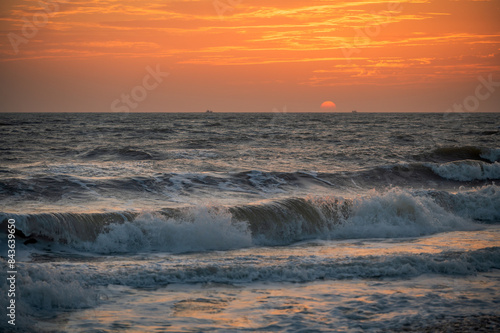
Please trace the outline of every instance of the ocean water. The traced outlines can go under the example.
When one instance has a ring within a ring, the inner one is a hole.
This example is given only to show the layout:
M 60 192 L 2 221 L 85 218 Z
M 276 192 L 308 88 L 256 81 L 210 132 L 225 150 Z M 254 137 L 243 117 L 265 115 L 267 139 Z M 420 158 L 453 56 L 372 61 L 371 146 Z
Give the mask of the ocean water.
M 481 327 L 487 331 L 500 330 L 500 154 L 500 119 L 497 114 L 237 114 L 0 114 L 0 207 L 2 270 L 7 275 L 7 220 L 16 220 L 16 326 L 9 325 L 4 314 L 0 330 L 26 332 L 382 332 L 457 331 Z M 0 281 L 1 307 L 6 310 L 9 284 L 4 277 Z

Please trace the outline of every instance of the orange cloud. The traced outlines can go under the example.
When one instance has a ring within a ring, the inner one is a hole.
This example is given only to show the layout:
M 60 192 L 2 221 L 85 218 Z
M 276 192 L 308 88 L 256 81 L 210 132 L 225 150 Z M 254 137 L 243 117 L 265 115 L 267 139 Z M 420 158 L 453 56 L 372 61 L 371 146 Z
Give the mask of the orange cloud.
M 498 58 L 500 47 L 500 25 L 497 17 L 499 5 L 494 1 L 457 1 L 452 4 L 436 0 L 373 1 L 285 0 L 276 1 L 180 0 L 176 1 L 94 0 L 59 1 L 57 10 L 48 13 L 38 1 L 24 0 L 0 7 L 0 63 L 34 64 L 38 61 L 67 61 L 77 68 L 87 59 L 98 62 L 100 71 L 113 67 L 117 58 L 130 63 L 124 65 L 124 72 L 139 61 L 147 62 L 162 61 L 177 69 L 180 76 L 190 78 L 197 73 L 222 83 L 227 82 L 285 82 L 291 87 L 330 87 L 346 85 L 390 85 L 450 82 L 466 82 L 482 73 L 500 73 Z M 235 70 L 247 76 L 239 79 L 234 78 Z M 271 73 L 279 73 L 280 79 L 270 78 Z M 48 22 L 39 24 L 45 12 Z M 26 34 L 29 25 L 37 32 Z

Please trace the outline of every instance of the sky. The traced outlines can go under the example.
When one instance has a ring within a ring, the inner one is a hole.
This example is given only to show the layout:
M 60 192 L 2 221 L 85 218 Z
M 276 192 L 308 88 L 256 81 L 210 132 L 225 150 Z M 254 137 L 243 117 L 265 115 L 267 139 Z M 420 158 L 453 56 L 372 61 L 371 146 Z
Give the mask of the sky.
M 0 7 L 0 112 L 204 112 L 207 108 L 219 112 L 321 112 L 321 103 L 333 101 L 337 107 L 327 112 L 500 112 L 500 0 L 339 1 L 321 0 L 128 0 L 124 1 L 106 0 L 2 0 Z

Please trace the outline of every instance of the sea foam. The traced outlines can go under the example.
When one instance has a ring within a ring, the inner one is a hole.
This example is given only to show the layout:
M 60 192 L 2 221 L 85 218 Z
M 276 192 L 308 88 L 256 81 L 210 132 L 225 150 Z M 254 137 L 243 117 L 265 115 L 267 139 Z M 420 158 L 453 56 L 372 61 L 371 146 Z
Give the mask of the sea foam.
M 400 238 L 427 235 L 443 232 L 463 230 L 475 230 L 482 227 L 477 221 L 496 223 L 500 221 L 500 192 L 497 185 L 490 185 L 471 190 L 455 193 L 433 190 L 410 191 L 396 188 L 382 193 L 374 190 L 366 195 L 351 198 L 316 196 L 280 199 L 239 206 L 208 205 L 188 208 L 138 213 L 123 212 L 96 214 L 55 214 L 15 215 L 16 227 L 27 236 L 43 241 L 55 242 L 76 249 L 99 253 L 133 253 L 149 251 L 180 253 L 184 252 L 225 250 L 266 245 L 286 245 L 305 240 L 318 239 Z M 0 213 L 0 220 L 8 216 Z
M 224 250 L 250 246 L 252 244 L 251 235 L 246 224 L 242 222 L 231 222 L 231 216 L 228 212 L 201 207 L 197 209 L 191 209 L 182 219 L 166 218 L 162 215 L 151 213 L 145 213 L 140 215 L 132 221 L 128 221 L 121 224 L 112 224 L 106 227 L 104 231 L 98 235 L 95 241 L 84 243 L 84 247 L 89 250 L 103 253 L 117 252 L 165 251 L 170 252 L 180 252 Z
M 480 161 L 472 160 L 465 160 L 463 161 L 451 162 L 443 164 L 428 164 L 429 167 L 438 175 L 446 179 L 462 181 L 485 180 L 495 180 L 500 179 L 500 162 L 495 162 L 491 164 Z

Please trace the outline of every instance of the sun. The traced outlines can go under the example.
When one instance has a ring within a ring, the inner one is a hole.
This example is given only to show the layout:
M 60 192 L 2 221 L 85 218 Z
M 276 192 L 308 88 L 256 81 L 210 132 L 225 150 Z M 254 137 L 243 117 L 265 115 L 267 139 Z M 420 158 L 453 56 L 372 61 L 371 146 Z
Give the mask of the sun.
M 336 104 L 331 101 L 326 101 L 321 104 L 321 109 L 325 111 L 334 111 L 336 108 Z

